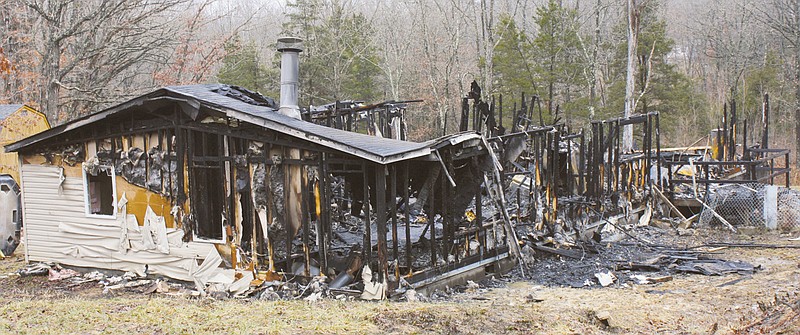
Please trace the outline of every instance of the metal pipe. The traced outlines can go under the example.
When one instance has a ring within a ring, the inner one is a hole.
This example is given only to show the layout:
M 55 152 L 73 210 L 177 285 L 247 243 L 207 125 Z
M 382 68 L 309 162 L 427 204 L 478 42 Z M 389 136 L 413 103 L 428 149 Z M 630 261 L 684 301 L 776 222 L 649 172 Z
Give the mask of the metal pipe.
M 281 54 L 281 80 L 280 103 L 279 113 L 298 119 L 301 118 L 298 105 L 299 62 L 299 53 L 303 51 L 302 39 L 294 37 L 283 37 L 278 39 L 277 49 Z
M 298 102 L 299 60 L 299 54 L 302 50 L 302 40 L 293 37 L 278 38 L 277 49 L 281 54 L 281 88 L 279 113 L 297 119 L 301 119 Z M 285 188 L 285 218 L 287 225 L 287 270 L 290 266 L 291 241 L 303 224 L 302 193 L 303 172 L 301 166 L 296 164 L 290 164 L 286 167 Z M 285 156 L 290 160 L 298 160 L 302 157 L 299 148 L 286 148 Z

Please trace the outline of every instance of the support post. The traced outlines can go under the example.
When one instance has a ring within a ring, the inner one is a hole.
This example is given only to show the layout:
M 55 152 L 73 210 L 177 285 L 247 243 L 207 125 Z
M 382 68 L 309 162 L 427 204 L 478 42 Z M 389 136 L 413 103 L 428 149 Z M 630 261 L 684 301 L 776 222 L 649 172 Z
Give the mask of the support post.
M 409 163 L 405 162 L 403 166 L 403 196 L 405 224 L 405 249 L 406 265 L 408 269 L 408 275 L 411 275 L 413 272 L 412 259 L 412 245 L 410 229 L 410 225 L 409 182 Z
M 428 201 L 429 205 L 429 210 L 427 214 L 428 220 L 429 234 L 429 244 L 431 255 L 431 261 L 430 266 L 435 267 L 437 263 L 436 261 L 436 257 L 435 224 L 435 195 L 436 183 L 434 180 L 429 187 L 429 197 Z
M 769 141 L 769 131 L 770 113 L 770 109 L 769 94 L 764 94 L 763 111 L 762 119 L 763 123 L 763 127 L 762 140 L 761 146 L 764 150 L 769 148 L 768 139 Z
M 392 165 L 390 168 L 390 196 L 389 200 L 390 212 L 392 227 L 392 259 L 394 260 L 395 268 L 394 270 L 395 274 L 395 278 L 399 279 L 400 273 L 399 267 L 400 263 L 399 261 L 398 240 L 398 231 L 397 208 L 397 165 Z
M 364 243 L 364 250 L 366 258 L 366 263 L 370 267 L 372 260 L 371 227 L 370 212 L 369 182 L 368 173 L 368 167 L 366 163 L 362 163 L 363 183 L 364 200 L 362 208 L 364 214 L 363 221 L 365 226 Z
M 319 160 L 320 176 L 319 185 L 320 200 L 319 207 L 320 214 L 317 219 L 320 224 L 317 234 L 323 237 L 318 239 L 320 243 L 317 248 L 319 252 L 318 257 L 320 261 L 321 268 L 321 272 L 327 274 L 326 272 L 328 267 L 327 250 L 328 244 L 330 240 L 330 235 L 331 231 L 330 226 L 330 212 L 329 208 L 331 203 L 330 198 L 328 172 L 328 165 L 325 158 L 326 154 L 324 153 L 319 153 Z
M 386 212 L 387 214 L 386 199 L 387 192 L 386 178 L 388 173 L 386 165 L 375 165 L 376 191 L 376 210 L 377 240 L 377 245 L 378 267 L 380 270 L 378 274 L 378 282 L 382 282 L 387 281 L 388 275 L 387 242 L 387 221 Z

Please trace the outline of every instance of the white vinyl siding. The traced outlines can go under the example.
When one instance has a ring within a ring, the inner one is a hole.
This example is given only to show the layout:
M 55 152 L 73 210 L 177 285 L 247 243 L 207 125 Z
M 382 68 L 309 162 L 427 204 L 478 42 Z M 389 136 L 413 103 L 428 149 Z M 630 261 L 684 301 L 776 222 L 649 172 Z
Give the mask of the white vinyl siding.
M 175 279 L 192 281 L 191 271 L 197 268 L 197 264 L 215 248 L 213 244 L 192 242 L 186 243 L 179 241 L 181 232 L 168 228 L 167 237 L 170 242 L 169 255 L 153 250 L 122 250 L 120 244 L 125 215 L 118 215 L 116 220 L 87 217 L 85 213 L 85 196 L 83 179 L 79 177 L 66 177 L 63 183 L 63 189 L 59 191 L 60 168 L 56 166 L 24 164 L 21 168 L 27 255 L 30 261 L 50 261 L 79 267 L 100 268 L 142 273 L 147 265 L 148 273 L 164 275 Z M 141 239 L 141 233 L 127 228 L 128 239 L 136 241 Z

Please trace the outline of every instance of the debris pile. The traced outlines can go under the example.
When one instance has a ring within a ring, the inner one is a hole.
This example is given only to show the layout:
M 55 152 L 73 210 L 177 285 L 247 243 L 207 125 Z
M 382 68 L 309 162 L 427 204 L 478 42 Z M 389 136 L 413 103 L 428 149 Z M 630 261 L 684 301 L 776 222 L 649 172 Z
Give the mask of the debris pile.
M 688 248 L 672 246 L 686 236 L 679 236 L 676 230 L 670 231 L 648 226 L 634 229 L 628 232 L 639 240 L 632 239 L 619 242 L 582 242 L 570 247 L 565 245 L 544 245 L 530 244 L 523 248 L 523 254 L 530 255 L 529 266 L 526 270 L 526 278 L 538 284 L 549 286 L 590 287 L 617 285 L 622 286 L 632 284 L 643 285 L 669 281 L 677 274 L 693 274 L 715 276 L 733 273 L 749 275 L 759 270 L 761 266 L 755 266 L 746 262 L 718 258 L 719 251 L 727 247 Z M 639 241 L 648 240 L 648 244 Z
M 230 298 L 256 300 L 296 300 L 301 299 L 312 302 L 324 298 L 342 300 L 353 300 L 357 298 L 368 300 L 382 299 L 382 296 L 372 296 L 364 292 L 370 291 L 378 294 L 384 290 L 374 289 L 375 285 L 364 271 L 365 282 L 373 285 L 373 289 L 369 290 L 354 286 L 365 286 L 361 283 L 331 288 L 329 277 L 317 276 L 305 285 L 296 281 L 280 280 L 267 281 L 259 279 L 248 280 L 245 285 L 224 285 L 211 283 L 201 288 L 192 283 L 176 281 L 161 277 L 156 278 L 141 276 L 131 272 L 120 274 L 109 274 L 98 271 L 93 271 L 82 273 L 51 262 L 29 263 L 14 273 L 7 274 L 2 278 L 18 277 L 47 276 L 49 281 L 59 283 L 59 289 L 71 289 L 89 283 L 93 283 L 102 288 L 103 294 L 119 294 L 124 292 L 146 294 L 161 294 L 194 298 L 226 299 Z

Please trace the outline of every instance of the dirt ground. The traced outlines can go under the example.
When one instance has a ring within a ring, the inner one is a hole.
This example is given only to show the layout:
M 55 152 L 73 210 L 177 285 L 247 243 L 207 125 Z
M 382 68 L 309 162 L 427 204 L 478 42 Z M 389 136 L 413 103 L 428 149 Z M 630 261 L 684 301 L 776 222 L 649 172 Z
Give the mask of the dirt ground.
M 669 282 L 641 285 L 622 280 L 628 276 L 624 271 L 615 271 L 619 280 L 607 287 L 596 285 L 576 288 L 534 278 L 515 280 L 510 277 L 484 281 L 480 287 L 459 288 L 437 295 L 425 302 L 373 302 L 324 299 L 314 302 L 303 301 L 218 300 L 129 292 L 103 293 L 102 285 L 92 282 L 71 287 L 62 281 L 48 281 L 47 277 L 2 276 L 0 280 L 0 333 L 161 334 L 203 333 L 264 334 L 358 333 L 439 334 L 443 333 L 488 334 L 522 333 L 541 334 L 795 334 L 800 333 L 800 298 L 798 292 L 800 281 L 800 241 L 788 241 L 795 236 L 757 231 L 747 231 L 734 234 L 716 229 L 699 229 L 681 232 L 663 231 L 657 242 L 679 247 L 691 247 L 710 242 L 791 246 L 795 248 L 733 247 L 715 251 L 713 256 L 732 261 L 744 261 L 761 268 L 753 274 L 712 276 L 693 274 L 674 274 Z M 603 258 L 579 260 L 544 256 L 532 266 L 538 270 L 531 275 L 544 278 L 542 269 L 568 274 L 575 264 L 593 263 L 599 269 L 607 266 Z M 21 257 L 10 257 L 0 261 L 0 274 L 13 272 L 26 265 Z M 653 240 L 653 232 L 646 236 Z

